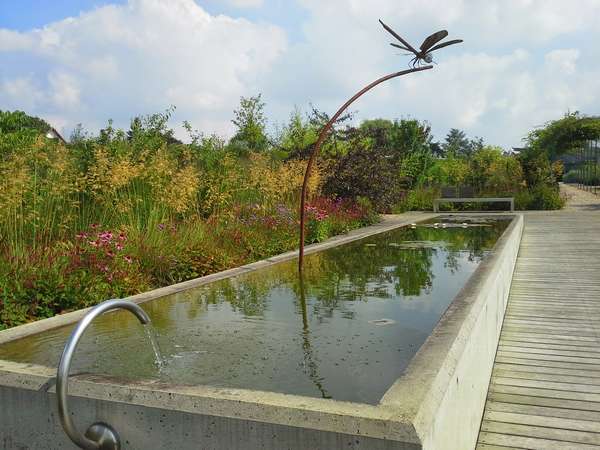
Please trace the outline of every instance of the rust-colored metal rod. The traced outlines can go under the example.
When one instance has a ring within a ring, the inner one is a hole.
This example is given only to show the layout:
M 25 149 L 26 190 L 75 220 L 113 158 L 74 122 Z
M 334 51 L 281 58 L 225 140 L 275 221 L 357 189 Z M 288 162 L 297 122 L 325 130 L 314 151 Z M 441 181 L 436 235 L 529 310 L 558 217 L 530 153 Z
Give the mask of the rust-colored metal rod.
M 425 70 L 432 69 L 433 65 L 423 66 L 424 67 L 413 68 L 402 71 L 389 74 L 376 80 L 362 89 L 341 106 L 341 107 L 330 119 L 321 131 L 309 158 L 304 176 L 301 194 L 300 207 L 300 229 L 298 269 L 302 273 L 304 256 L 305 226 L 305 207 L 309 177 L 315 159 L 329 131 L 335 122 L 344 111 L 355 101 L 364 94 L 376 86 L 388 80 L 411 73 Z

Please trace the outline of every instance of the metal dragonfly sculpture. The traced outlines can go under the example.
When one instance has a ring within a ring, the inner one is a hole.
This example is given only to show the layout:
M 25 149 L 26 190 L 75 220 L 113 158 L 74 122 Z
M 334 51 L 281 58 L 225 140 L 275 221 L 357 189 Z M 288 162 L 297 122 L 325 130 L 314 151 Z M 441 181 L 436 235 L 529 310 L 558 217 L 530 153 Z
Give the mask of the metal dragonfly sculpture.
M 412 67 L 421 66 L 423 60 L 427 64 L 434 62 L 430 52 L 455 44 L 463 42 L 462 38 L 436 44 L 448 36 L 448 32 L 445 30 L 441 30 L 432 34 L 425 39 L 418 50 L 413 47 L 398 34 L 380 19 L 379 21 L 383 28 L 399 41 L 403 44 L 390 43 L 391 46 L 408 51 L 415 55 L 413 59 L 408 63 Z
M 298 267 L 301 277 L 303 269 L 305 236 L 306 209 L 306 205 L 308 190 L 308 182 L 312 168 L 319 150 L 326 138 L 328 133 L 341 115 L 351 104 L 364 94 L 376 86 L 391 79 L 416 72 L 428 70 L 434 67 L 429 64 L 433 61 L 431 52 L 450 45 L 462 42 L 460 39 L 448 41 L 444 43 L 436 44 L 447 36 L 448 32 L 444 30 L 434 33 L 425 39 L 419 51 L 414 48 L 394 31 L 380 20 L 379 21 L 383 27 L 393 36 L 400 41 L 403 45 L 392 43 L 393 46 L 410 52 L 416 56 L 409 63 L 412 67 L 408 69 L 386 75 L 374 81 L 360 90 L 338 109 L 338 110 L 323 127 L 309 157 L 303 180 L 300 202 L 300 226 Z M 423 67 L 422 61 L 429 63 Z

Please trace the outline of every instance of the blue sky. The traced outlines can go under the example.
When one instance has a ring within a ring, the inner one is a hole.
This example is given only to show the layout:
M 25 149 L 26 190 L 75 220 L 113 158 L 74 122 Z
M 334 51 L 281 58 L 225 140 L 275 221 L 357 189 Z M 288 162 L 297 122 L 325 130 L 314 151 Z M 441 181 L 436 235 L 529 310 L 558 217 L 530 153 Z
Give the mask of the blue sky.
M 80 12 L 90 10 L 111 3 L 123 3 L 123 1 L 76 0 L 56 0 L 52 1 L 44 0 L 21 0 L 17 1 L 6 1 L 0 2 L 0 27 L 21 31 L 26 31 L 36 28 L 40 28 L 50 23 L 72 16 L 79 16 Z
M 36 28 L 41 28 L 50 23 L 61 20 L 67 17 L 77 17 L 83 12 L 92 10 L 110 4 L 125 4 L 126 0 L 31 0 L 20 0 L 16 2 L 5 1 L 0 3 L 0 28 L 4 28 L 22 31 L 26 31 Z M 234 2 L 229 2 L 221 0 L 203 0 L 198 2 L 206 11 L 214 15 L 222 14 L 234 17 L 243 17 L 249 20 L 274 23 L 286 28 L 291 40 L 298 40 L 302 38 L 301 26 L 306 17 L 305 9 L 295 2 L 287 0 L 270 0 L 262 2 L 261 6 L 249 8 L 236 6 Z
M 600 0 L 492 0 L 368 0 L 108 0 L 0 1 L 0 109 L 20 109 L 45 118 L 68 135 L 78 122 L 94 133 L 112 117 L 117 125 L 126 127 L 132 116 L 160 111 L 175 104 L 174 128 L 187 119 L 205 133 L 232 134 L 231 116 L 241 97 L 263 93 L 272 130 L 284 124 L 295 107 L 307 112 L 310 103 L 329 113 L 363 85 L 384 74 L 405 67 L 408 59 L 387 45 L 391 41 L 376 21 L 380 16 L 416 46 L 430 32 L 447 27 L 451 36 L 465 39 L 464 44 L 439 51 L 434 70 L 391 82 L 367 95 L 354 106 L 357 119 L 413 117 L 429 121 L 438 140 L 454 126 L 502 147 L 520 146 L 522 137 L 532 128 L 571 110 L 598 115 L 600 101 L 600 38 Z

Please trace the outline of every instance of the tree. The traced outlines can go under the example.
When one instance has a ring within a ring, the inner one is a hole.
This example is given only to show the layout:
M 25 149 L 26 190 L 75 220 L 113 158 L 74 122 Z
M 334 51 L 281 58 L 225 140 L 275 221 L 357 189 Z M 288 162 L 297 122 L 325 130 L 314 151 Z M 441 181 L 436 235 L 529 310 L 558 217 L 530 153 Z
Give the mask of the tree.
M 430 152 L 432 140 L 430 126 L 425 122 L 421 122 L 415 119 L 404 119 L 391 121 L 384 119 L 375 119 L 373 120 L 366 120 L 361 124 L 360 129 L 363 133 L 370 141 L 373 147 L 388 149 L 398 160 L 412 153 Z
M 442 145 L 445 155 L 459 156 L 465 154 L 469 152 L 469 142 L 464 132 L 458 129 L 452 128 L 447 135 L 445 141 Z
M 285 159 L 303 158 L 307 158 L 311 150 L 317 139 L 319 130 L 307 120 L 304 120 L 299 110 L 295 109 L 291 115 L 288 123 L 279 134 L 276 146 L 282 154 Z
M 263 151 L 267 149 L 268 143 L 268 139 L 265 131 L 266 125 L 266 119 L 264 113 L 265 104 L 262 100 L 261 93 L 253 97 L 240 97 L 240 105 L 238 109 L 234 111 L 234 118 L 232 122 L 237 128 L 237 132 L 229 143 L 240 152 L 249 151 Z
M 40 118 L 28 115 L 22 111 L 4 111 L 0 110 L 0 133 L 12 133 L 27 130 L 34 130 L 41 134 L 47 133 L 52 128 L 47 122 Z
M 469 139 L 463 131 L 454 128 L 449 131 L 446 137 L 445 141 L 442 145 L 444 156 L 469 157 L 476 151 L 484 147 L 484 143 L 482 138 Z
M 560 156 L 571 152 L 581 147 L 586 141 L 600 138 L 600 117 L 586 116 L 576 111 L 573 113 L 566 113 L 563 118 L 556 120 L 547 122 L 543 127 L 531 131 L 525 139 L 529 148 L 533 149 L 534 153 L 541 151 L 547 152 L 549 158 L 553 160 Z
M 127 134 L 127 139 L 135 144 L 147 145 L 148 141 L 171 144 L 182 144 L 182 142 L 174 136 L 174 130 L 168 127 L 168 123 L 176 107 L 171 106 L 163 113 L 158 113 L 142 116 L 134 117 L 131 121 L 130 128 Z

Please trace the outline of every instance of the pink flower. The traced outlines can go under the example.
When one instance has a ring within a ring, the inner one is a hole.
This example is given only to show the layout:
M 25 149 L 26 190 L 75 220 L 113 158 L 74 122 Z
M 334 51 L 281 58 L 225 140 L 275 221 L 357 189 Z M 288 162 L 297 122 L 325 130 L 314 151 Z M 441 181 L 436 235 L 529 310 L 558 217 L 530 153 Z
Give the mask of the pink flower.
M 90 225 L 90 228 L 94 229 L 98 228 L 99 225 L 95 223 L 94 223 Z
M 127 263 L 132 264 L 133 260 L 133 258 L 129 256 L 125 256 L 124 258 Z
M 77 239 L 84 239 L 88 237 L 87 233 L 83 232 L 79 233 L 76 236 Z
M 127 240 L 126 235 L 124 233 L 120 233 L 118 236 L 119 241 L 123 242 Z
M 116 245 L 116 249 L 119 251 L 123 250 L 124 246 L 120 243 L 117 243 Z
M 94 241 L 88 241 L 88 244 L 94 247 L 98 247 L 100 245 L 100 241 L 98 240 Z
M 164 231 L 165 225 L 161 223 L 162 224 L 158 224 L 158 229 L 162 231 L 163 229 Z
M 99 234 L 100 239 L 105 243 L 107 243 L 111 241 L 113 237 L 113 233 L 109 231 L 105 231 L 105 232 Z

